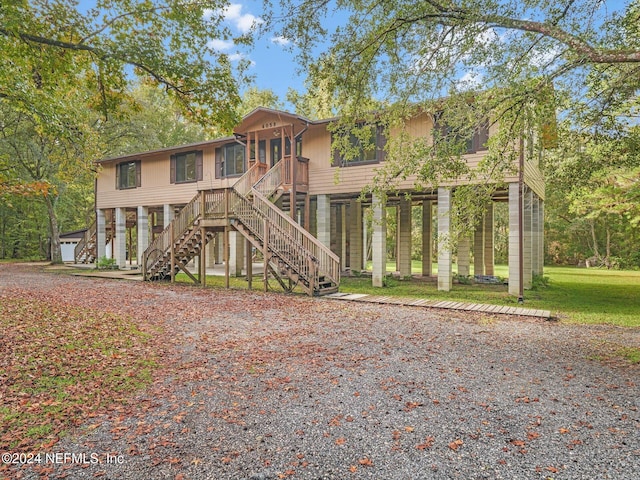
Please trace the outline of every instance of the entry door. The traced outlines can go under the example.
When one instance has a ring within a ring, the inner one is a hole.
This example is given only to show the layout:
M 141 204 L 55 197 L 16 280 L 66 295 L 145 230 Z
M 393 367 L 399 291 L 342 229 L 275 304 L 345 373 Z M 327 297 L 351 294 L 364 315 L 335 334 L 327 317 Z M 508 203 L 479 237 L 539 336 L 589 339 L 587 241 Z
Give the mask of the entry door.
M 277 162 L 281 160 L 282 156 L 282 143 L 281 138 L 274 138 L 276 139 L 271 139 L 270 144 L 270 159 L 271 157 L 270 164 L 272 168 Z

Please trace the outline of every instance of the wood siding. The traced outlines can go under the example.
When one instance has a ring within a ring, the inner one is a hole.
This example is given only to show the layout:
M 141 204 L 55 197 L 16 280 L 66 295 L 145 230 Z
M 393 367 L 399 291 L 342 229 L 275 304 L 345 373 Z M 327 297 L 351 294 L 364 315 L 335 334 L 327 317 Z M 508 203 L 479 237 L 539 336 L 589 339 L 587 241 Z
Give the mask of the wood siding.
M 116 190 L 115 167 L 120 160 L 114 159 L 100 163 L 101 169 L 97 182 L 97 208 L 102 209 L 119 207 L 156 206 L 167 204 L 187 204 L 199 190 L 232 186 L 239 177 L 215 178 L 215 149 L 234 140 L 229 137 L 223 140 L 208 142 L 197 145 L 132 156 L 123 157 L 122 161 L 141 160 L 141 187 L 124 190 Z M 332 165 L 331 136 L 326 122 L 310 123 L 302 136 L 302 156 L 309 159 L 309 195 L 340 194 L 358 195 L 364 187 L 372 182 L 377 169 L 384 163 L 337 167 Z M 244 134 L 253 130 L 260 130 L 260 140 L 266 139 L 267 154 L 270 149 L 268 142 L 283 126 L 295 123 L 295 133 L 302 132 L 305 127 L 298 118 L 258 110 L 253 116 L 246 118 L 241 125 Z M 170 156 L 175 154 L 196 150 L 203 150 L 202 181 L 189 183 L 171 184 Z M 432 140 L 433 121 L 430 115 L 422 114 L 410 119 L 405 128 L 412 137 L 423 137 Z M 531 159 L 525 163 L 525 181 L 537 195 L 544 199 L 544 178 L 539 168 L 537 159 Z M 470 168 L 476 168 L 486 152 L 482 151 L 464 156 Z M 401 190 L 410 191 L 414 189 L 415 177 L 410 177 L 398 185 Z M 513 173 L 504 178 L 507 183 L 518 181 L 517 168 L 513 168 Z M 453 186 L 468 183 L 464 178 L 456 182 L 443 182 L 441 186 Z M 390 137 L 399 132 L 392 131 Z
M 170 158 L 172 153 L 164 152 L 149 156 L 145 156 L 141 160 L 141 187 L 123 190 L 117 190 L 115 180 L 117 160 L 101 164 L 100 171 L 97 182 L 96 197 L 96 207 L 102 209 L 120 207 L 155 206 L 166 204 L 181 204 L 188 203 L 196 194 L 198 190 L 230 186 L 237 178 L 230 178 L 216 179 L 214 170 L 215 166 L 215 145 L 202 147 L 203 153 L 203 164 L 202 181 L 183 183 L 171 184 Z

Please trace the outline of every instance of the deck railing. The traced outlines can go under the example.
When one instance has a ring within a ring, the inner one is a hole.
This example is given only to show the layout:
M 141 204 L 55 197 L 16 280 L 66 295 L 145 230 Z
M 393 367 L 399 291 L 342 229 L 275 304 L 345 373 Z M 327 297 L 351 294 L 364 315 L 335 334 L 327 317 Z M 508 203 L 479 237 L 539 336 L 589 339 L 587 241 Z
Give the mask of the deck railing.
M 263 217 L 267 219 L 271 227 L 275 226 L 277 230 L 282 232 L 281 239 L 290 241 L 291 245 L 300 245 L 304 251 L 309 253 L 318 263 L 318 267 L 316 275 L 323 275 L 336 284 L 339 284 L 340 278 L 340 262 L 339 257 L 283 212 L 279 209 L 257 190 L 253 190 L 253 206 Z

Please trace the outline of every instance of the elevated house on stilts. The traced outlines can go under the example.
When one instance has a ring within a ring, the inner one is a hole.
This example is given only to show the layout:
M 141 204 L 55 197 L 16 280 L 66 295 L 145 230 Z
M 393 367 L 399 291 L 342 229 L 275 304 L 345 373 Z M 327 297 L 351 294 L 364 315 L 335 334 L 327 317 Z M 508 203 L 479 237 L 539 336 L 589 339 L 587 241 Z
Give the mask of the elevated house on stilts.
M 96 220 L 76 247 L 76 262 L 93 262 L 102 257 L 113 257 L 120 267 L 135 263 L 147 280 L 171 279 L 182 270 L 196 282 L 206 283 L 205 269 L 222 263 L 226 277 L 246 275 L 251 282 L 254 256 L 258 252 L 265 279 L 276 279 L 286 290 L 298 286 L 310 295 L 321 295 L 337 291 L 343 271 L 364 271 L 367 233 L 363 210 L 371 208 L 374 220 L 370 225 L 373 286 L 382 286 L 386 270 L 387 238 L 383 219 L 386 206 L 397 207 L 397 263 L 400 276 L 411 276 L 411 209 L 418 206 L 422 211 L 422 276 L 432 276 L 432 237 L 446 238 L 451 230 L 450 213 L 453 190 L 465 181 L 443 184 L 431 190 L 415 191 L 411 177 L 400 184 L 398 192 L 385 198 L 360 197 L 362 191 L 385 161 L 385 136 L 379 128 L 372 136 L 372 144 L 353 160 L 345 161 L 332 151 L 331 120 L 312 121 L 295 114 L 260 107 L 246 116 L 229 137 L 101 160 L 96 186 Z M 472 256 L 475 275 L 494 275 L 494 227 L 493 202 L 508 202 L 509 217 L 509 292 L 515 295 L 531 285 L 532 276 L 543 272 L 543 245 L 544 180 L 536 158 L 525 158 L 506 176 L 472 237 L 456 244 L 458 274 L 469 274 Z M 452 288 L 452 244 L 441 242 L 437 249 L 437 280 L 439 290 Z M 464 159 L 473 169 L 487 153 L 484 143 L 492 132 L 477 132 Z M 432 138 L 435 119 L 425 112 L 409 119 L 412 135 Z M 437 232 L 432 232 L 432 217 L 437 214 Z

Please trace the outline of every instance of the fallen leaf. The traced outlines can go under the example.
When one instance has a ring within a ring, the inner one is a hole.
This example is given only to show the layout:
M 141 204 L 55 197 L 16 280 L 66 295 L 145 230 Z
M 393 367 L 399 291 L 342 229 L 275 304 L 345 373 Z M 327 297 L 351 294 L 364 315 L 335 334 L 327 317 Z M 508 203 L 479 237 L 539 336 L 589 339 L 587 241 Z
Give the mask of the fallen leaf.
M 456 439 L 456 440 L 448 444 L 449 448 L 455 451 L 456 450 L 464 444 L 464 442 L 460 439 Z

